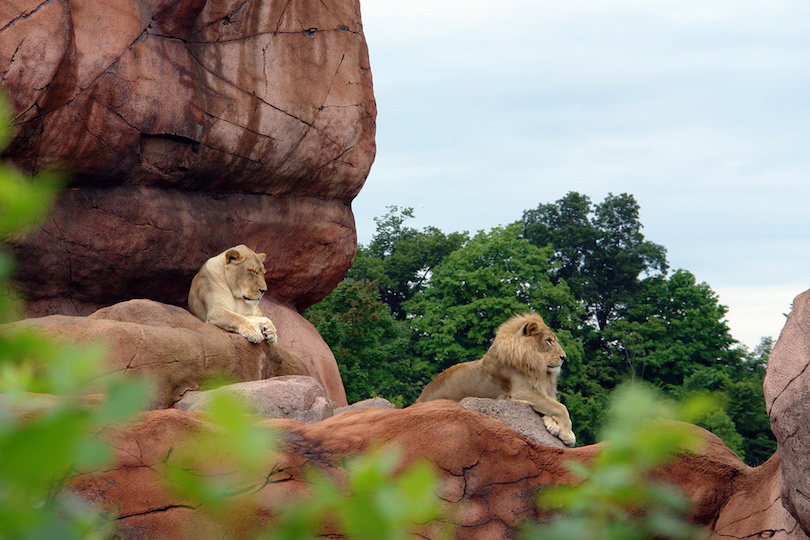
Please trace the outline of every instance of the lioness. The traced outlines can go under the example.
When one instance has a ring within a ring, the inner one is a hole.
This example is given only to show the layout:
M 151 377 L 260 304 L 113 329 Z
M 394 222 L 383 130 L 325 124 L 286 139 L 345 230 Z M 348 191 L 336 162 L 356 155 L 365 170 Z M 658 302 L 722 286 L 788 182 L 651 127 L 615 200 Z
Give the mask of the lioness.
M 542 414 L 544 424 L 550 433 L 560 438 L 564 444 L 570 446 L 576 443 L 569 414 L 565 406 L 556 400 L 558 376 L 566 356 L 555 335 L 546 325 L 539 315 L 529 313 L 514 316 L 500 326 L 491 346 L 481 359 L 454 365 L 442 372 L 423 389 L 416 403 L 439 399 L 447 399 L 458 401 L 466 397 L 475 397 L 510 400 L 528 403 L 536 411 Z
M 265 340 L 271 344 L 277 341 L 276 330 L 271 320 L 263 315 L 258 306 L 259 301 L 268 288 L 265 281 L 264 253 L 256 253 L 244 245 L 238 245 L 207 260 L 192 280 L 188 300 L 189 309 L 197 318 L 231 332 L 238 333 L 252 343 L 258 343 Z

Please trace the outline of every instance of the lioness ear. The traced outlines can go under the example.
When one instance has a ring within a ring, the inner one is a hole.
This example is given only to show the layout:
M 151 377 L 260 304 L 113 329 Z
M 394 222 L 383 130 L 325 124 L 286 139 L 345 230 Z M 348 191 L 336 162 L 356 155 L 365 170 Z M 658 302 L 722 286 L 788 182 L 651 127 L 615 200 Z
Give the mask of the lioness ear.
M 257 253 L 257 255 L 260 261 L 263 262 L 265 261 L 266 257 L 267 256 L 263 253 Z
M 523 332 L 524 336 L 528 336 L 533 335 L 540 333 L 541 329 L 539 323 L 535 322 L 528 322 L 523 328 Z
M 235 249 L 231 249 L 226 252 L 225 256 L 226 264 L 230 264 L 235 263 L 237 264 L 242 262 L 243 258 L 239 251 Z

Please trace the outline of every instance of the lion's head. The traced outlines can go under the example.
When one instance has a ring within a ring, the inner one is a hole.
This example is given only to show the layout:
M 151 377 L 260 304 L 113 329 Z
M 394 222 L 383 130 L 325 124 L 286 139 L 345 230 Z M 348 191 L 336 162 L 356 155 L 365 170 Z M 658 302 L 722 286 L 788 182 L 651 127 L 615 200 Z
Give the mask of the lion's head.
M 502 324 L 497 331 L 487 356 L 502 364 L 510 365 L 524 373 L 546 372 L 554 378 L 558 376 L 566 355 L 553 331 L 547 326 L 539 315 L 532 313 L 527 313 L 514 316 Z
M 256 253 L 244 245 L 240 245 L 228 250 L 225 254 L 225 280 L 235 299 L 242 300 L 251 305 L 257 305 L 259 301 L 267 290 L 267 286 L 264 278 L 265 270 L 263 263 L 266 257 L 264 253 Z

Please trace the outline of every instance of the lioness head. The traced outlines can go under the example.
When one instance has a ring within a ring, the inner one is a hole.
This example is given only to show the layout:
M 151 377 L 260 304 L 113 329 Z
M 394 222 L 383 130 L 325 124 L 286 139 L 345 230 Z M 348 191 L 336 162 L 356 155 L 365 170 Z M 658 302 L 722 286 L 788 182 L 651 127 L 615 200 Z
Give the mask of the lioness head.
M 242 300 L 252 305 L 256 305 L 267 290 L 267 286 L 264 278 L 265 270 L 263 263 L 266 257 L 264 253 L 256 253 L 242 244 L 228 250 L 225 254 L 225 276 L 226 282 L 232 293 L 234 298 Z
M 497 332 L 492 347 L 501 361 L 514 366 L 520 369 L 545 370 L 554 375 L 558 375 L 565 359 L 566 354 L 553 331 L 546 325 L 541 317 L 533 312 L 514 316 L 501 325 Z

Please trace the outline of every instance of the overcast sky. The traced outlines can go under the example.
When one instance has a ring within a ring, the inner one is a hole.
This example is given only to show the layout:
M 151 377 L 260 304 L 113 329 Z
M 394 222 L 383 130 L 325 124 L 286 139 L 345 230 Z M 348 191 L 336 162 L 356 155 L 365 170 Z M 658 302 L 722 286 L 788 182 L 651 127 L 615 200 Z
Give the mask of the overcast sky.
M 569 191 L 582 192 L 598 203 L 609 193 L 632 193 L 639 202 L 646 239 L 666 246 L 671 267 L 688 269 L 714 289 L 726 307 L 733 336 L 751 348 L 764 336 L 778 337 L 793 297 L 810 287 L 810 3 L 805 0 L 569 0 L 565 2 L 540 0 L 360 0 L 365 34 L 368 43 L 377 105 L 377 157 L 366 184 L 353 205 L 360 243 L 368 243 L 375 231 L 374 217 L 385 215 L 387 206 L 414 207 L 416 218 L 408 223 L 417 228 L 433 225 L 445 232 L 486 230 L 521 219 L 523 211 L 559 199 Z

